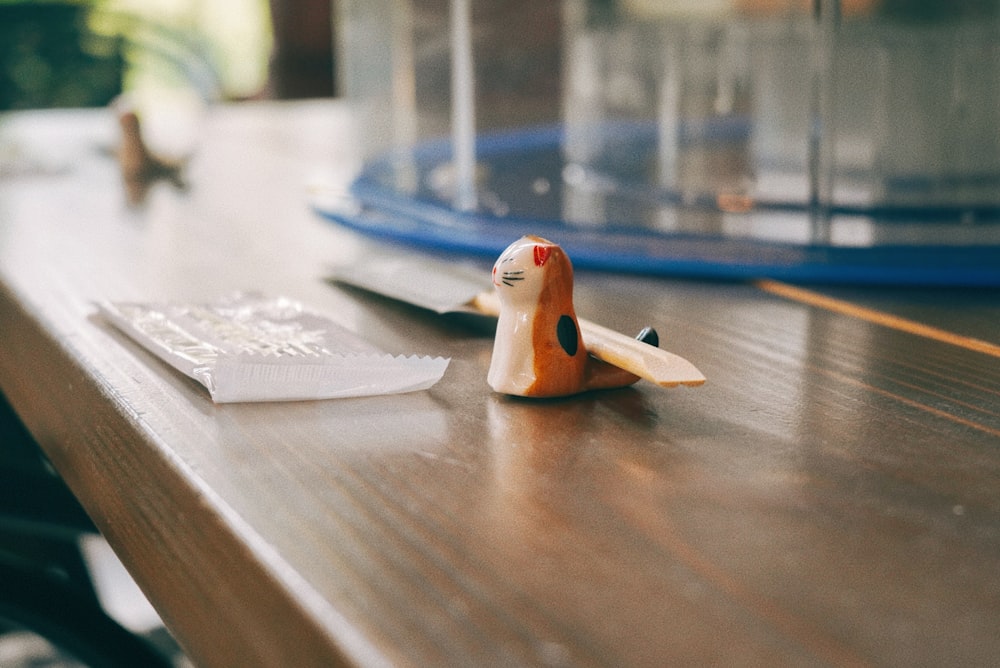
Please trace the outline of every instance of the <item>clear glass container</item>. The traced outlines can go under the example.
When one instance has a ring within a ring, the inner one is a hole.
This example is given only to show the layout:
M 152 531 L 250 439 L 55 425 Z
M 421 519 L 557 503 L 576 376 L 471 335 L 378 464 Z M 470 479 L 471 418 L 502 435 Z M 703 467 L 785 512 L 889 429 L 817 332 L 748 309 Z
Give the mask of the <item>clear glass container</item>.
M 524 232 L 548 235 L 568 248 L 578 264 L 637 271 L 853 281 L 1000 284 L 1000 0 L 564 0 L 560 2 L 485 0 L 344 0 L 338 3 L 343 91 L 356 108 L 366 165 L 353 187 L 359 209 L 332 217 L 367 231 L 450 248 L 493 253 Z

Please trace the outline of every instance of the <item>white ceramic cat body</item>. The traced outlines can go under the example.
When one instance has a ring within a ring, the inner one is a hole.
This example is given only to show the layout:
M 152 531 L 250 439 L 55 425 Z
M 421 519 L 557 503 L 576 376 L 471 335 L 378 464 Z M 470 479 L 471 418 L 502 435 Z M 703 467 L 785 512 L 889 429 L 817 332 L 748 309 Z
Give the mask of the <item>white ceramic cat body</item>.
M 549 397 L 570 395 L 591 389 L 618 387 L 634 383 L 638 377 L 590 357 L 584 347 L 573 305 L 573 271 L 568 257 L 558 245 L 539 237 L 526 236 L 513 243 L 500 256 L 493 267 L 493 280 L 501 305 L 488 381 L 496 392 L 520 396 Z

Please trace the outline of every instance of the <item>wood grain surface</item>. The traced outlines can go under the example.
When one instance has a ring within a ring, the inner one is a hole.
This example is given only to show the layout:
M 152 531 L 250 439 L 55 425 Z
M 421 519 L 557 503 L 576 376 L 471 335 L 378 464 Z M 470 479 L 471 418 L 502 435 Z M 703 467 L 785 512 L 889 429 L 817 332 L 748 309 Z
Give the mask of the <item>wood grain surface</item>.
M 665 390 L 649 385 L 561 400 L 532 401 L 498 397 L 485 383 L 493 337 L 488 327 L 430 314 L 323 281 L 327 264 L 380 252 L 380 245 L 318 220 L 306 207 L 306 185 L 316 172 L 345 184 L 355 161 L 346 109 L 330 102 L 217 106 L 202 117 L 185 190 L 156 183 L 141 206 L 129 206 L 113 161 L 113 121 L 102 112 L 39 112 L 0 118 L 0 155 L 17 157 L 0 175 L 0 386 L 197 666 L 456 665 L 991 665 L 1000 657 L 1000 361 L 1000 299 L 995 292 L 839 289 L 810 286 L 807 294 L 766 283 L 715 283 L 578 272 L 576 308 L 581 316 L 628 333 L 653 324 L 666 348 L 694 362 L 709 379 L 703 387 Z M 392 352 L 451 356 L 444 380 L 429 391 L 389 397 L 275 404 L 214 405 L 200 385 L 174 372 L 95 316 L 94 300 L 204 301 L 247 288 L 299 299 Z M 913 322 L 957 337 L 945 341 L 899 323 Z M 489 272 L 490 258 L 459 260 Z

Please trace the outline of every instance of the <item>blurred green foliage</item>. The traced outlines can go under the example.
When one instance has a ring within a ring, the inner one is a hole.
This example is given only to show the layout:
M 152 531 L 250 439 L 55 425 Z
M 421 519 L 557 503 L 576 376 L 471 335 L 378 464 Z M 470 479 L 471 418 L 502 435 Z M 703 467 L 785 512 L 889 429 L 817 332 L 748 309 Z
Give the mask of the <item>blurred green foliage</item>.
M 103 106 L 122 92 L 162 88 L 186 89 L 204 100 L 248 98 L 258 93 L 266 81 L 271 34 L 267 0 L 0 0 L 0 110 L 52 107 Z
M 97 106 L 106 104 L 121 92 L 125 66 L 122 37 L 112 35 L 96 35 L 87 28 L 88 5 L 81 3 L 2 2 L 0 6 L 0 109 L 15 109 L 47 107 Z

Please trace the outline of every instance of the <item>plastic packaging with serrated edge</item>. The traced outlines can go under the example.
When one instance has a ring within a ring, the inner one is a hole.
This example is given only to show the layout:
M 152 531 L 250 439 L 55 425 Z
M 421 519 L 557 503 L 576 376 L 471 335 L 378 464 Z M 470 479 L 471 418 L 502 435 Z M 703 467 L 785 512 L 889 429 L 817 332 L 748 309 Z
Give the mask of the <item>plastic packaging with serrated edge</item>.
M 173 367 L 204 385 L 215 403 L 327 399 L 391 394 L 422 390 L 433 386 L 442 376 L 450 360 L 439 357 L 391 355 L 325 317 L 307 309 L 300 303 L 283 297 L 269 298 L 251 294 L 238 294 L 211 304 L 99 302 L 100 313 L 111 323 Z

